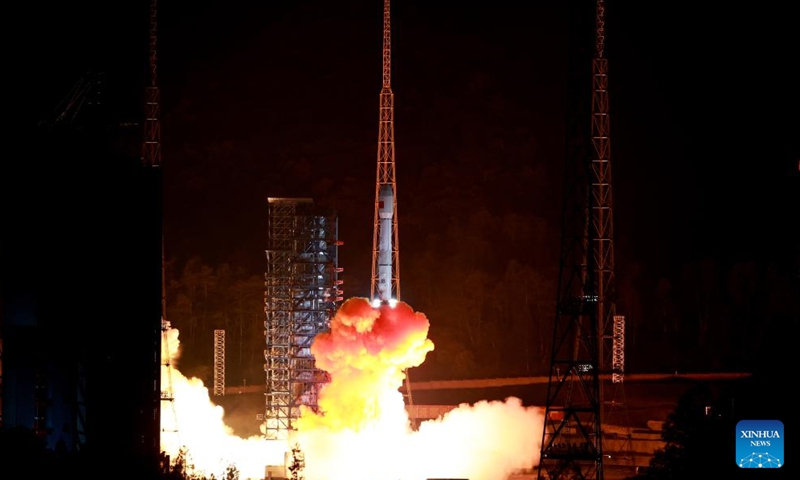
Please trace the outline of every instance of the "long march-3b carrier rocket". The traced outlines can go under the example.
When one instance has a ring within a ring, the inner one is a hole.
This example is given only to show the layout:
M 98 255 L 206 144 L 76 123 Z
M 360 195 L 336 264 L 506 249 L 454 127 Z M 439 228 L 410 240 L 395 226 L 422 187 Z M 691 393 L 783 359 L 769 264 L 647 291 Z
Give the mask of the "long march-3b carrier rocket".
M 394 203 L 394 193 L 391 185 L 385 184 L 380 186 L 379 195 L 379 234 L 378 257 L 378 291 L 376 300 L 382 303 L 391 301 L 392 291 L 391 285 L 392 279 L 393 245 L 393 225 Z

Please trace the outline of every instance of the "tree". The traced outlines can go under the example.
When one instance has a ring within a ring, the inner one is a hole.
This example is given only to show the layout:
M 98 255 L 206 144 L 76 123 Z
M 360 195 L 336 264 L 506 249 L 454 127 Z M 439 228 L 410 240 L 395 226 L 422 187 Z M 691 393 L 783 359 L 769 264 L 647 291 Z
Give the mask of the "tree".
M 181 372 L 210 382 L 213 329 L 224 329 L 229 350 L 226 368 L 228 378 L 244 382 L 256 382 L 264 378 L 260 356 L 263 351 L 263 277 L 246 273 L 242 268 L 234 268 L 224 263 L 214 268 L 207 265 L 197 257 L 192 257 L 181 270 L 169 270 L 170 274 L 179 276 L 169 279 L 167 295 L 167 316 L 173 327 L 181 331 Z
M 720 390 L 708 384 L 700 384 L 688 390 L 679 400 L 675 410 L 669 415 L 662 430 L 662 436 L 665 446 L 655 452 L 649 466 L 641 473 L 633 478 L 641 480 L 665 480 L 691 478 L 709 478 L 713 476 L 725 477 L 725 473 L 735 468 L 733 448 L 734 437 L 732 403 L 732 396 L 727 389 Z

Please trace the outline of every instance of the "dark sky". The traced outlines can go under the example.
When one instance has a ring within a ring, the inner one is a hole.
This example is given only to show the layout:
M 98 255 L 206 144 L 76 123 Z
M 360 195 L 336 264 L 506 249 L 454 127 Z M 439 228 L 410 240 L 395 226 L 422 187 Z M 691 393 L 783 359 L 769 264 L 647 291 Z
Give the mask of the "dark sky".
M 373 207 L 381 58 L 382 1 L 160 1 L 158 82 L 161 88 L 167 255 L 183 258 L 198 254 L 210 263 L 232 261 L 262 272 L 267 196 L 298 196 L 325 199 L 339 210 L 343 265 L 355 275 L 368 275 Z M 728 260 L 785 253 L 796 243 L 790 232 L 797 222 L 800 137 L 797 12 L 791 2 L 759 2 L 736 8 L 721 2 L 614 2 L 607 2 L 607 55 L 609 59 L 616 246 L 621 261 L 642 262 L 654 269 L 667 269 L 672 263 L 710 254 Z M 569 30 L 565 2 L 471 2 L 407 0 L 393 2 L 393 65 L 401 252 L 413 256 L 414 238 L 404 238 L 403 218 L 419 218 L 430 198 L 454 188 L 469 191 L 472 185 L 450 185 L 451 177 L 434 178 L 435 165 L 447 163 L 468 171 L 503 168 L 503 162 L 527 165 L 536 173 L 529 197 L 500 199 L 492 208 L 515 208 L 558 223 L 564 149 L 564 102 Z M 88 70 L 104 70 L 107 96 L 119 121 L 138 121 L 147 55 L 147 2 L 77 2 L 25 5 L 11 17 L 20 32 L 7 64 L 16 124 L 25 129 L 49 114 L 72 85 Z M 436 212 L 446 220 L 464 213 L 457 211 Z

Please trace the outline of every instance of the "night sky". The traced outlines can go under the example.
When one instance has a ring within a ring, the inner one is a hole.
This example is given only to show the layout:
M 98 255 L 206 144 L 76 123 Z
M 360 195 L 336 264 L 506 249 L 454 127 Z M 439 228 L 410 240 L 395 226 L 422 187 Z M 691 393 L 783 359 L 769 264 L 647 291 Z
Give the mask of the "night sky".
M 370 239 L 381 59 L 381 1 L 160 2 L 159 81 L 162 91 L 167 240 L 170 254 L 261 261 L 266 197 L 288 195 L 320 197 L 336 190 L 342 217 L 341 237 L 359 247 Z M 797 36 L 789 3 L 772 2 L 747 9 L 700 7 L 694 2 L 672 2 L 666 6 L 610 1 L 607 12 L 617 247 L 641 261 L 667 264 L 686 255 L 748 255 L 787 240 L 795 207 L 798 147 Z M 531 204 L 518 206 L 550 219 L 558 217 L 561 198 L 549 189 L 560 182 L 563 154 L 563 104 L 567 30 L 565 2 L 492 3 L 397 1 L 393 8 L 393 76 L 401 230 L 403 217 L 435 193 L 413 188 L 425 169 L 439 162 L 473 163 L 489 168 L 513 149 L 513 160 L 533 165 L 547 178 L 531 188 Z M 22 58 L 10 79 L 27 106 L 19 120 L 29 125 L 47 116 L 74 82 L 91 69 L 106 71 L 108 95 L 117 95 L 121 120 L 136 121 L 137 87 L 146 63 L 146 2 L 114 2 L 114 8 L 83 1 L 26 9 L 17 19 L 26 29 L 24 48 L 11 49 Z M 361 268 L 368 253 L 348 248 L 342 254 Z
M 345 296 L 368 294 L 381 66 L 382 1 L 165 1 L 159 10 L 159 84 L 162 96 L 162 137 L 165 184 L 166 255 L 181 260 L 197 255 L 210 265 L 231 262 L 256 274 L 265 271 L 266 198 L 281 196 L 311 197 L 338 210 L 340 216 L 341 264 L 347 273 Z M 797 219 L 800 143 L 797 11 L 791 2 L 767 2 L 739 7 L 682 1 L 664 3 L 611 1 L 607 3 L 607 56 L 610 63 L 610 102 L 616 250 L 620 270 L 637 265 L 654 278 L 674 275 L 682 263 L 709 257 L 728 264 L 753 259 L 798 265 Z M 564 160 L 565 86 L 569 32 L 566 2 L 461 2 L 445 1 L 395 1 L 393 7 L 393 79 L 401 266 L 425 250 L 438 227 L 470 218 L 477 197 L 490 213 L 513 212 L 542 221 L 548 234 L 535 248 L 555 270 Z M 104 98 L 113 123 L 139 122 L 146 71 L 148 2 L 77 2 L 28 5 L 13 17 L 21 35 L 6 64 L 14 127 L 25 130 L 48 118 L 71 86 L 88 71 L 104 71 Z M 413 267 L 402 279 L 406 295 L 413 300 L 422 270 Z M 5 191 L 12 191 L 19 181 L 4 174 Z M 473 232 L 491 245 L 491 230 Z M 435 256 L 425 260 L 436 271 Z
M 375 0 L 159 0 L 158 83 L 160 87 L 163 203 L 158 198 L 159 176 L 141 166 L 144 96 L 148 79 L 149 0 L 46 0 L 5 5 L 3 158 L 0 162 L 0 320 L 7 373 L 5 422 L 35 418 L 42 371 L 55 392 L 47 417 L 56 425 L 78 391 L 71 382 L 86 369 L 90 440 L 110 462 L 137 466 L 116 451 L 139 451 L 145 438 L 156 439 L 159 427 L 145 406 L 155 404 L 156 342 L 162 311 L 159 208 L 163 208 L 163 236 L 168 263 L 166 317 L 181 333 L 180 372 L 212 383 L 212 330 L 225 327 L 227 386 L 264 383 L 264 271 L 269 197 L 306 197 L 337 211 L 344 298 L 369 295 L 382 56 L 383 1 Z M 759 383 L 743 385 L 736 407 L 787 421 L 796 397 L 790 389 L 800 303 L 800 34 L 797 2 L 609 1 L 606 6 L 617 311 L 626 317 L 625 373 L 750 372 Z M 592 13 L 594 1 L 514 1 L 394 0 L 392 7 L 392 86 L 394 94 L 401 299 L 428 316 L 434 349 L 410 374 L 413 381 L 536 376 L 549 373 L 557 289 L 569 97 L 570 42 L 591 36 L 591 30 L 575 29 L 576 12 Z M 62 104 L 74 84 L 99 78 L 99 94 L 75 112 Z
M 170 249 L 175 256 L 196 252 L 220 261 L 231 256 L 262 262 L 265 197 L 289 195 L 328 198 L 340 210 L 343 264 L 353 273 L 367 274 L 374 190 L 378 92 L 380 87 L 381 2 L 340 2 L 268 2 L 282 7 L 225 7 L 215 4 L 194 11 L 165 4 L 161 28 L 165 166 L 167 178 L 166 215 Z M 688 257 L 720 256 L 733 261 L 787 248 L 797 196 L 797 158 L 800 152 L 796 63 L 798 39 L 787 6 L 752 10 L 697 8 L 696 3 L 672 3 L 670 10 L 610 1 L 607 11 L 617 249 L 621 261 L 641 262 L 663 269 Z M 425 235 L 402 221 L 421 214 L 438 192 L 452 188 L 468 192 L 470 178 L 436 178 L 435 166 L 451 162 L 459 169 L 512 169 L 521 164 L 536 171 L 531 185 L 513 185 L 514 177 L 486 183 L 497 209 L 522 209 L 557 224 L 560 210 L 568 20 L 564 2 L 537 2 L 524 8 L 516 2 L 487 5 L 447 2 L 394 2 L 393 63 L 401 253 L 412 256 L 415 240 Z M 527 192 L 527 197 L 501 198 L 511 191 Z M 428 189 L 416 181 L 427 176 L 433 180 Z

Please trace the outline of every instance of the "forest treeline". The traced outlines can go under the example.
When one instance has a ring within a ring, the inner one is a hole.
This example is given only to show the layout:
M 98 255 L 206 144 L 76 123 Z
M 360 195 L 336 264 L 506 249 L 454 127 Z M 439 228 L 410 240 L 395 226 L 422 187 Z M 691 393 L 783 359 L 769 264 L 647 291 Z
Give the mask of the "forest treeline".
M 527 219 L 531 228 L 503 227 L 520 223 L 521 218 L 494 217 L 483 211 L 460 223 L 454 221 L 429 236 L 424 254 L 406 259 L 404 293 L 412 307 L 430 319 L 429 335 L 436 348 L 415 372 L 416 380 L 538 375 L 547 373 L 555 312 L 557 267 L 541 260 L 524 262 L 511 256 L 520 249 L 495 247 L 482 235 L 470 236 L 469 232 L 490 230 L 500 246 L 530 241 L 547 233 L 548 223 Z M 708 258 L 675 267 L 671 275 L 652 275 L 635 263 L 617 271 L 617 312 L 626 316 L 626 369 L 630 372 L 668 371 L 751 370 L 782 326 L 800 318 L 800 300 L 797 261 L 775 262 L 744 261 L 727 264 Z M 264 275 L 226 264 L 208 265 L 199 257 L 193 257 L 183 262 L 173 259 L 167 263 L 167 318 L 180 333 L 181 357 L 177 364 L 182 373 L 200 378 L 208 384 L 213 380 L 214 329 L 226 330 L 226 384 L 233 385 L 264 383 Z M 454 246 L 447 253 L 442 245 Z

